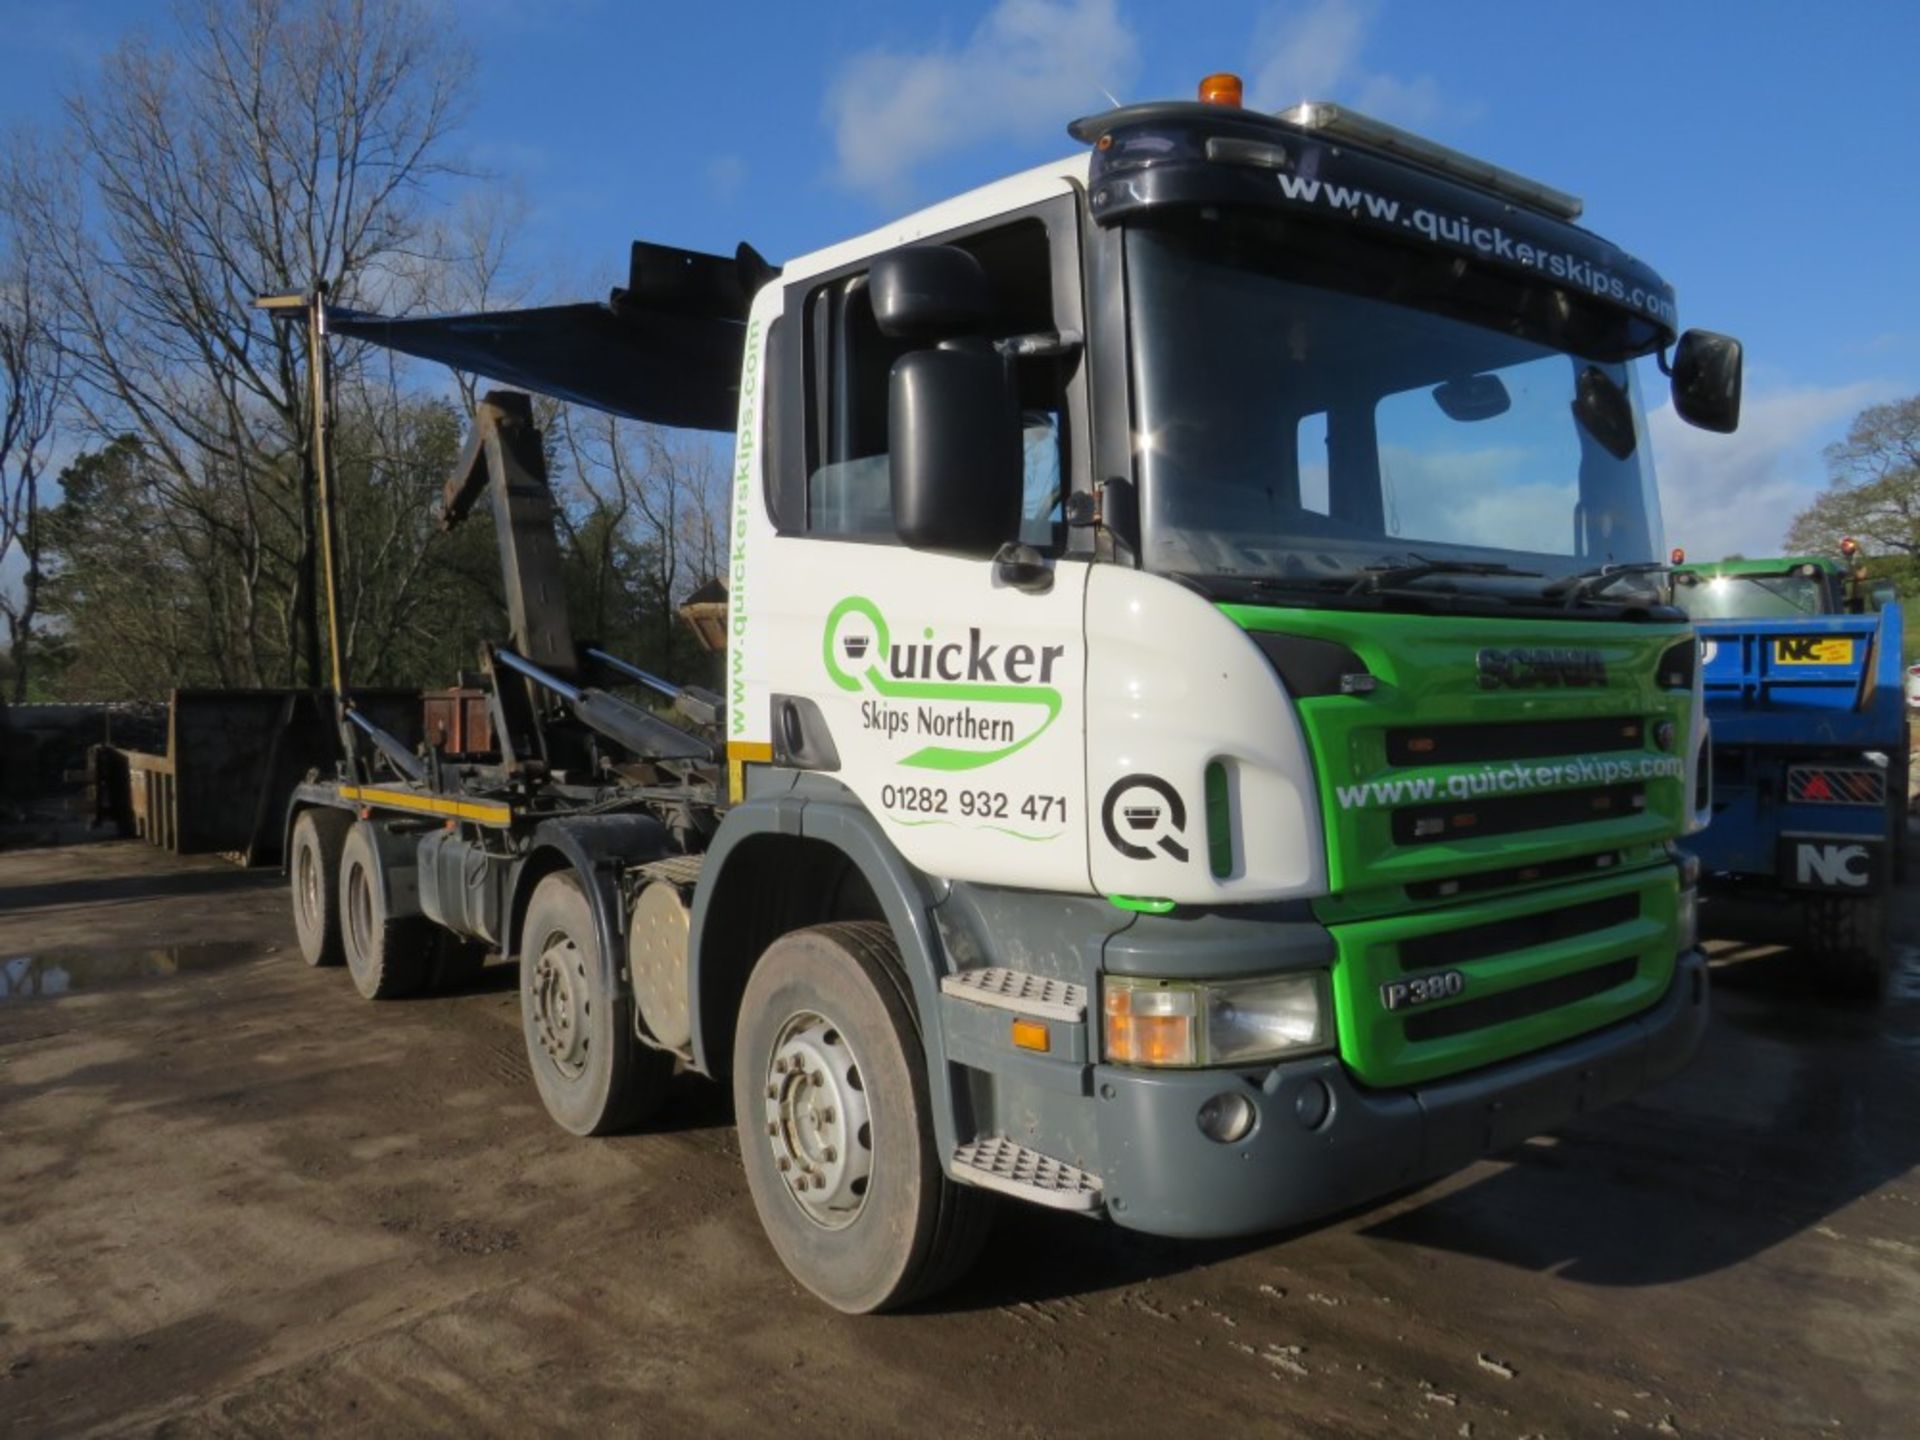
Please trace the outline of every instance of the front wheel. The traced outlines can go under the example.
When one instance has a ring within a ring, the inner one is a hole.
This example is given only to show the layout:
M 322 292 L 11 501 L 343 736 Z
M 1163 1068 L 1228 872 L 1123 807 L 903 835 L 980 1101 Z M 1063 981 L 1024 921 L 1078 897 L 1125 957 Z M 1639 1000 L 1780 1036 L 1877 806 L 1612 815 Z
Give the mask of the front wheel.
M 813 1293 L 844 1313 L 866 1313 L 906 1304 L 942 1289 L 963 1274 L 985 1242 L 990 1196 L 947 1179 L 935 1148 L 923 1048 L 908 999 L 898 950 L 887 925 L 844 921 L 789 933 L 768 948 L 751 975 L 739 1010 L 733 1064 L 736 1118 L 744 1167 L 757 1212 L 773 1246 L 792 1274 Z
M 519 966 L 523 1035 L 536 1084 L 547 1112 L 561 1127 L 578 1136 L 599 1135 L 623 1129 L 648 1119 L 663 1104 L 673 1069 L 673 1056 L 643 1045 L 633 1034 L 631 1002 L 609 988 L 589 900 L 577 874 L 565 869 L 542 878 L 531 897 L 522 929 Z

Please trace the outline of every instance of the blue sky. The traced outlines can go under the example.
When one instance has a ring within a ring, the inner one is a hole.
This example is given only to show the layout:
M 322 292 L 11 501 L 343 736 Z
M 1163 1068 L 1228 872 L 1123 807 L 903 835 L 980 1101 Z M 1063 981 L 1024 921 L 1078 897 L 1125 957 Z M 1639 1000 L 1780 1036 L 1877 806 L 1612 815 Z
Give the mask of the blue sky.
M 1104 0 L 979 0 L 934 6 L 861 0 L 687 6 L 599 0 L 464 0 L 446 13 L 478 50 L 473 110 L 459 140 L 469 159 L 518 191 L 526 210 L 521 259 L 545 299 L 599 294 L 622 277 L 626 242 L 637 236 L 721 251 L 746 238 L 775 261 L 857 232 L 911 206 L 1071 150 L 1064 123 L 1105 105 L 1102 88 L 1126 100 L 1186 96 L 1209 69 L 1237 69 L 1261 104 L 1339 99 L 1585 197 L 1589 225 L 1651 262 L 1678 287 L 1684 323 L 1733 332 L 1748 342 L 1748 407 L 1740 435 L 1711 438 L 1654 415 L 1669 536 L 1699 555 L 1765 551 L 1825 478 L 1820 451 L 1864 404 L 1920 392 L 1920 86 L 1920 4 L 1616 4 L 1611 7 L 1339 0 L 1240 5 Z M 166 31 L 169 7 L 130 0 L 0 0 L 0 124 L 52 119 L 60 96 L 130 24 Z

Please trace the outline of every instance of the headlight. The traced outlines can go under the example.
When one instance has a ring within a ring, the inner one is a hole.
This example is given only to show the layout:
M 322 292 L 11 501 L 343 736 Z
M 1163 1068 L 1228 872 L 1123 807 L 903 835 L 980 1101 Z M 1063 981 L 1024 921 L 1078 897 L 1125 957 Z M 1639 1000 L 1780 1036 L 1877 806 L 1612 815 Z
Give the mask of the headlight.
M 1330 1048 L 1332 1028 L 1325 972 L 1309 972 L 1250 980 L 1194 982 L 1107 975 L 1103 982 L 1105 1060 L 1115 1064 L 1185 1067 L 1232 1065 L 1273 1059 Z

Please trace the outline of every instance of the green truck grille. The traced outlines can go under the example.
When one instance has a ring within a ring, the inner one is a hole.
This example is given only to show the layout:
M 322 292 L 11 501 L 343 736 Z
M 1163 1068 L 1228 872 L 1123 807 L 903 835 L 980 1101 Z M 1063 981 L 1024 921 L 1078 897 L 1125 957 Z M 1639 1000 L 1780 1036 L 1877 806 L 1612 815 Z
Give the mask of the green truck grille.
M 1391 834 L 1396 844 L 1413 847 L 1425 843 L 1504 836 L 1638 814 L 1646 809 L 1645 786 L 1629 784 L 1591 787 L 1559 792 L 1481 799 L 1469 797 L 1440 803 L 1399 808 L 1392 813 Z
M 1258 638 L 1282 635 L 1330 649 L 1343 675 L 1365 670 L 1368 686 L 1299 683 L 1290 687 L 1314 764 L 1327 847 L 1328 893 L 1313 908 L 1336 938 L 1335 997 L 1341 1056 L 1359 1082 L 1382 1088 L 1419 1084 L 1520 1056 L 1618 1022 L 1655 1004 L 1669 987 L 1675 964 L 1677 873 L 1663 847 L 1682 833 L 1689 807 L 1680 758 L 1689 754 L 1692 695 L 1685 678 L 1662 672 L 1663 658 L 1686 638 L 1681 624 L 1228 605 L 1224 611 Z M 1577 653 L 1586 667 L 1576 682 L 1512 683 L 1508 659 L 1544 651 Z M 1422 1001 L 1388 1009 L 1381 989 L 1396 985 Z M 1416 984 L 1457 970 L 1461 983 Z
M 1657 1001 L 1672 980 L 1678 880 L 1673 866 L 1662 864 L 1547 890 L 1335 926 L 1334 996 L 1342 1057 L 1359 1080 L 1374 1088 L 1410 1085 L 1535 1051 L 1629 1017 Z M 1396 982 L 1433 976 L 1455 970 L 1465 979 L 1459 993 L 1428 1003 L 1390 1011 L 1382 991 Z
M 1540 758 L 1643 748 L 1646 724 L 1640 716 L 1626 717 L 1597 717 L 1555 722 L 1526 721 L 1454 726 L 1400 726 L 1386 731 L 1386 756 L 1389 764 L 1397 767 Z

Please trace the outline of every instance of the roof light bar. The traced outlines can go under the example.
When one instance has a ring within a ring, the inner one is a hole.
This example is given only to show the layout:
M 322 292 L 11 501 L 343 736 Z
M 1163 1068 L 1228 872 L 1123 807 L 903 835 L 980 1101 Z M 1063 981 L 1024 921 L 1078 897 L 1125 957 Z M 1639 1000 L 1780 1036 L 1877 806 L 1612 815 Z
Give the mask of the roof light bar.
M 1280 112 L 1281 119 L 1304 129 L 1391 153 L 1441 173 L 1504 196 L 1526 206 L 1569 221 L 1579 218 L 1585 208 L 1580 198 L 1342 106 L 1322 101 L 1309 101 Z

